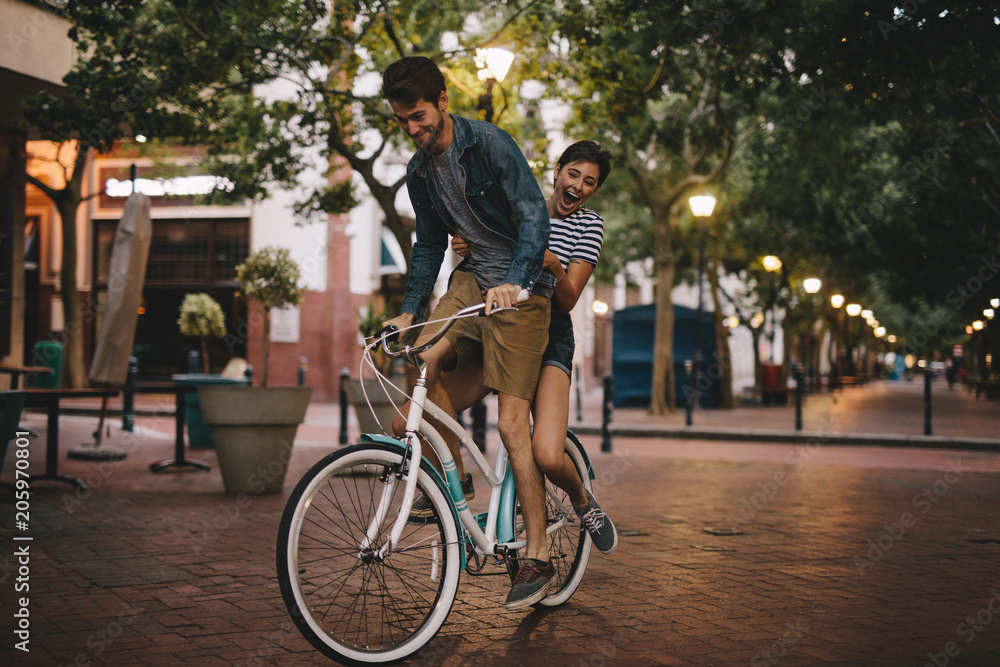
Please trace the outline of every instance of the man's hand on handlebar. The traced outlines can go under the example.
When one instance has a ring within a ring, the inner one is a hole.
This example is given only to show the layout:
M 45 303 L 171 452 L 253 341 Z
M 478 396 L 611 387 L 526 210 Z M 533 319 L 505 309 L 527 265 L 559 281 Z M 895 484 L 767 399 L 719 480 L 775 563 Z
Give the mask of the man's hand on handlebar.
M 523 289 L 518 285 L 508 284 L 503 284 L 499 286 L 491 288 L 486 292 L 484 314 L 489 316 L 494 308 L 515 308 L 518 302 L 518 296 Z
M 403 313 L 393 318 L 382 323 L 382 331 L 378 332 L 381 334 L 388 327 L 392 326 L 398 329 L 405 329 L 410 326 L 411 326 L 414 320 L 414 315 L 411 313 Z

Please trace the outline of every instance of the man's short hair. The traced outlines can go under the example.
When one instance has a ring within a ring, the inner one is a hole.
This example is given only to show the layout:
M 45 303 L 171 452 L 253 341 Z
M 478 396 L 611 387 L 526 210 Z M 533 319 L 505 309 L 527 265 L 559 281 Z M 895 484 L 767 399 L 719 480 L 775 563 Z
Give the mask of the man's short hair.
M 565 166 L 574 162 L 592 162 L 597 164 L 599 170 L 598 187 L 601 186 L 611 171 L 611 162 L 613 157 L 609 151 L 603 150 L 599 144 L 593 141 L 586 140 L 574 143 L 565 150 L 557 161 L 558 165 Z
M 389 65 L 383 75 L 382 95 L 384 99 L 398 103 L 408 107 L 416 105 L 421 99 L 434 104 L 438 102 L 441 92 L 446 92 L 445 79 L 435 62 L 423 56 L 404 57 Z

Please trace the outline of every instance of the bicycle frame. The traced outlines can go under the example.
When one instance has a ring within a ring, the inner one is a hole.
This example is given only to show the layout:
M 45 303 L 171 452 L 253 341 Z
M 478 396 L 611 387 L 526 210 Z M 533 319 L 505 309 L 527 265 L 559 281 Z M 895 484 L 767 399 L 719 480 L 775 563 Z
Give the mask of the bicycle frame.
M 396 443 L 410 452 L 404 460 L 403 469 L 417 470 L 409 461 L 418 461 L 422 456 L 422 443 L 418 433 L 428 441 L 440 460 L 460 522 L 480 555 L 496 555 L 501 548 L 518 549 L 527 545 L 524 540 L 513 542 L 514 522 L 512 497 L 514 493 L 513 471 L 509 465 L 506 449 L 501 447 L 492 471 L 486 458 L 469 440 L 467 432 L 458 422 L 427 398 L 426 378 L 421 378 L 413 389 L 410 412 L 407 419 L 407 432 L 402 440 L 368 434 L 362 437 Z M 481 526 L 476 517 L 467 506 L 455 462 L 442 435 L 424 418 L 425 414 L 433 417 L 456 436 L 461 447 L 471 455 L 477 468 L 481 471 L 492 489 L 485 525 Z M 389 539 L 379 551 L 380 558 L 387 556 L 398 542 L 408 520 L 416 485 L 416 475 L 410 474 L 406 478 L 402 505 L 391 529 Z M 389 503 L 395 487 L 389 483 L 384 491 L 379 507 L 367 531 L 362 548 L 370 548 L 387 517 Z M 558 529 L 561 524 L 555 524 L 551 529 Z
M 512 541 L 515 531 L 513 507 L 514 481 L 506 450 L 501 446 L 492 473 L 488 462 L 476 446 L 471 446 L 466 429 L 427 398 L 427 365 L 419 359 L 418 353 L 438 340 L 458 318 L 480 314 L 485 303 L 465 308 L 452 316 L 431 341 L 416 349 L 409 348 L 394 352 L 387 347 L 385 334 L 368 346 L 366 352 L 381 343 L 385 352 L 393 357 L 405 356 L 410 362 L 418 365 L 420 375 L 410 397 L 410 408 L 402 441 L 386 437 L 385 441 L 400 445 L 404 451 L 401 472 L 413 471 L 406 478 L 401 508 L 395 519 L 387 541 L 378 551 L 379 558 L 387 556 L 398 543 L 409 517 L 415 493 L 418 466 L 411 463 L 422 459 L 422 444 L 419 435 L 425 437 L 440 460 L 453 504 L 463 528 L 472 540 L 476 551 L 481 556 L 498 554 L 501 550 L 525 548 L 526 540 Z M 468 452 L 491 486 L 489 509 L 483 527 L 466 504 L 455 462 L 443 436 L 423 418 L 425 413 L 433 417 L 456 436 L 461 447 Z M 372 547 L 386 520 L 396 483 L 390 482 L 383 491 L 383 495 L 361 546 L 364 551 Z M 547 527 L 547 534 L 562 528 L 565 523 L 565 518 Z M 517 302 L 528 300 L 527 290 L 522 290 Z M 382 436 L 367 436 L 380 441 Z M 493 309 L 498 313 L 505 309 Z

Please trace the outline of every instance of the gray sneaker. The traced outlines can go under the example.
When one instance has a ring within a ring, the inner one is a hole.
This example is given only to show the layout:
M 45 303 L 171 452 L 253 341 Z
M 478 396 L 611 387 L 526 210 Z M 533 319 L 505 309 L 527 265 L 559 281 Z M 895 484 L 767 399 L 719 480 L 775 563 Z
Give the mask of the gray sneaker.
M 545 598 L 550 587 L 554 584 L 556 571 L 551 562 L 540 565 L 533 559 L 524 559 L 504 604 L 506 610 L 518 610 L 531 605 Z
M 431 517 L 435 515 L 434 510 L 428 497 L 422 491 L 417 494 L 412 505 L 410 515 L 410 519 L 422 519 Z M 462 483 L 462 488 L 466 502 L 472 500 L 475 496 L 475 491 L 472 478 L 471 473 L 467 473 Z
M 587 490 L 588 502 L 584 507 L 575 510 L 586 528 L 595 547 L 603 554 L 610 554 L 617 548 L 617 533 L 612 521 L 608 518 L 591 493 Z

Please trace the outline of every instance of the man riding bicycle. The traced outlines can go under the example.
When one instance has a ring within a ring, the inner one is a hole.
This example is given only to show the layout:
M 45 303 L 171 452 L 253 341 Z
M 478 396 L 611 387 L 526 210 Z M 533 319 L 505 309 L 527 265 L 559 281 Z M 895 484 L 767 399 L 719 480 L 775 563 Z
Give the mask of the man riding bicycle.
M 443 76 L 432 60 L 409 56 L 389 65 L 383 76 L 383 97 L 388 100 L 399 126 L 419 148 L 407 166 L 407 187 L 416 215 L 417 238 L 411 257 L 410 276 L 399 315 L 384 324 L 404 328 L 426 309 L 448 245 L 448 235 L 460 235 L 473 250 L 474 260 L 463 262 L 430 319 L 442 319 L 465 307 L 486 301 L 486 316 L 495 308 L 518 307 L 517 312 L 488 317 L 462 320 L 421 357 L 428 363 L 429 398 L 446 412 L 455 414 L 450 397 L 439 381 L 441 371 L 468 356 L 481 356 L 485 385 L 498 392 L 498 429 L 509 456 L 525 522 L 527 546 L 525 556 L 504 606 L 510 610 L 525 608 L 544 598 L 556 575 L 547 552 L 545 501 L 542 476 L 533 458 L 530 427 L 530 409 L 547 340 L 554 276 L 542 270 L 550 229 L 546 202 L 525 158 L 510 135 L 493 125 L 448 114 L 448 97 Z M 432 323 L 422 331 L 417 344 L 433 336 L 437 329 Z M 518 295 L 526 289 L 531 295 L 527 302 L 517 304 Z M 460 475 L 464 478 L 460 453 L 453 451 Z M 402 430 L 402 419 L 396 419 L 393 429 Z

